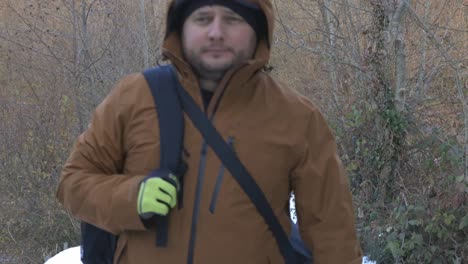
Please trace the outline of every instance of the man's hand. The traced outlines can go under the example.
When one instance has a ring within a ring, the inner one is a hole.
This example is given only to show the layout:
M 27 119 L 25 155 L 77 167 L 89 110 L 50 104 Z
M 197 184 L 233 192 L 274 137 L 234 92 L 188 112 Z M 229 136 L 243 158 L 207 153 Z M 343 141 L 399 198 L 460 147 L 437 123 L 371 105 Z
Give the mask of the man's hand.
M 167 177 L 151 176 L 146 178 L 140 183 L 137 204 L 138 215 L 143 219 L 148 219 L 155 215 L 166 216 L 172 208 L 176 207 L 177 201 L 177 194 L 179 187 L 179 183 L 177 177 L 171 173 Z

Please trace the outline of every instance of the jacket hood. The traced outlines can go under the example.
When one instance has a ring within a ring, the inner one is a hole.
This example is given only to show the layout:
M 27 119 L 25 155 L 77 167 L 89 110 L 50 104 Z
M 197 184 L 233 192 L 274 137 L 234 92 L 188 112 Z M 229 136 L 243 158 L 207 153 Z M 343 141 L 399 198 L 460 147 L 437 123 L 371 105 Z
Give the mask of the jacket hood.
M 249 68 L 254 71 L 262 68 L 266 66 L 270 58 L 271 47 L 274 24 L 274 14 L 272 5 L 270 0 L 234 0 L 236 1 L 240 1 L 247 5 L 253 4 L 259 7 L 263 12 L 265 16 L 267 25 L 267 35 L 259 40 L 253 59 L 248 61 Z M 163 56 L 171 61 L 182 73 L 187 72 L 190 68 L 188 62 L 184 59 L 180 34 L 175 30 L 169 30 L 169 25 L 167 24 L 165 38 L 163 44 Z M 170 16 L 174 14 L 173 10 L 184 1 L 182 0 L 172 0 L 169 4 L 166 14 L 166 24 L 170 21 Z M 225 0 L 228 1 L 235 1 L 233 0 Z M 185 0 L 186 2 L 191 0 Z

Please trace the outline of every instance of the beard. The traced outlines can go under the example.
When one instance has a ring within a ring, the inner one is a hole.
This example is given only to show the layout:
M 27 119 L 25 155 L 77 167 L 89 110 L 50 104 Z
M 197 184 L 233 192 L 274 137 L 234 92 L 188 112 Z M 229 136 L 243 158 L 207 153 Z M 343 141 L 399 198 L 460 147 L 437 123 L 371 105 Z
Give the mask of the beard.
M 212 54 L 204 54 L 209 51 L 209 48 L 203 48 L 198 51 L 189 50 L 184 56 L 193 68 L 195 72 L 200 78 L 210 80 L 217 81 L 221 80 L 226 72 L 232 68 L 240 64 L 248 59 L 245 53 L 236 53 L 234 50 L 226 48 L 224 52 L 230 53 L 230 59 L 221 58 L 217 58 L 217 56 Z M 223 61 L 217 61 L 218 59 Z

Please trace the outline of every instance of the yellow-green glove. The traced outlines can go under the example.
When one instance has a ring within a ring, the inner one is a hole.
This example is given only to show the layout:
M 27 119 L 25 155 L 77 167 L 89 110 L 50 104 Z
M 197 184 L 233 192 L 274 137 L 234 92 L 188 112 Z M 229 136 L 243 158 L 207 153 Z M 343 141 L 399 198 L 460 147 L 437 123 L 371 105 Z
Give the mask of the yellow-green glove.
M 179 189 L 179 183 L 177 177 L 172 174 L 166 175 L 164 176 L 158 175 L 146 177 L 141 183 L 140 182 L 137 205 L 138 215 L 143 219 L 149 219 L 155 215 L 166 216 L 172 208 L 176 207 L 177 201 L 177 193 Z

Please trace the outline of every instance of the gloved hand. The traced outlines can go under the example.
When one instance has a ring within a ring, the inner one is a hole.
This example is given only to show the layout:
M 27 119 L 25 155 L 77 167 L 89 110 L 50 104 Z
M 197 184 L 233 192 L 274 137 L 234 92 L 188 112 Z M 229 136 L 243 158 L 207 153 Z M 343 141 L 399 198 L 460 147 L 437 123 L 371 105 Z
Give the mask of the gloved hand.
M 155 215 L 166 216 L 169 212 L 169 210 L 175 207 L 177 203 L 177 193 L 179 189 L 179 182 L 176 176 L 170 173 L 162 173 L 162 177 L 160 173 L 146 178 L 140 183 L 137 204 L 138 215 L 143 219 L 149 219 Z

